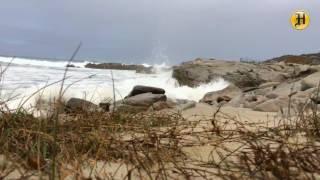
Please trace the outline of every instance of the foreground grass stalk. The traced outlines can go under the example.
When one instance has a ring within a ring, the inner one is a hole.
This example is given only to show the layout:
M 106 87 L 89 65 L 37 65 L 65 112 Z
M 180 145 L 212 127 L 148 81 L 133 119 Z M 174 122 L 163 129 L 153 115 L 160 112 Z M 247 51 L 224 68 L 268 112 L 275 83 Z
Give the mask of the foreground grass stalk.
M 63 109 L 62 98 L 63 100 L 64 85 L 66 77 L 70 63 L 73 61 L 80 49 L 82 45 L 81 41 L 78 46 L 74 52 L 69 60 L 67 65 L 66 66 L 62 80 L 61 84 L 58 98 L 57 102 L 57 106 L 55 111 L 53 119 L 54 121 L 53 133 L 54 143 L 53 148 L 52 167 L 52 173 L 51 178 L 52 180 L 55 179 L 56 174 L 56 170 L 57 162 L 56 164 L 57 148 L 57 136 L 59 129 L 58 121 L 59 115 L 62 111 Z

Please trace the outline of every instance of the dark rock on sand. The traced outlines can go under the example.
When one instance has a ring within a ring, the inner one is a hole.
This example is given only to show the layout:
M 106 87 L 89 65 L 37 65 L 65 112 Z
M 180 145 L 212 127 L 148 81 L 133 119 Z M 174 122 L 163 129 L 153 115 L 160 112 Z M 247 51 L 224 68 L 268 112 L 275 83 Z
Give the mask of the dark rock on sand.
M 118 112 L 125 113 L 137 113 L 147 111 L 153 111 L 170 110 L 168 109 L 182 111 L 193 107 L 197 104 L 195 101 L 176 99 L 168 99 L 165 94 L 165 90 L 160 88 L 155 87 L 145 86 L 143 86 L 139 85 L 134 87 L 130 94 L 124 99 L 115 103 L 116 107 L 114 108 L 112 104 L 110 108 L 110 109 Z
M 158 94 L 165 94 L 165 90 L 161 88 L 154 87 L 148 86 L 136 85 L 126 98 L 134 96 L 141 94 L 147 93 Z
M 111 105 L 110 109 L 122 113 L 137 113 L 147 111 L 154 106 L 154 110 L 160 110 L 164 108 L 168 108 L 166 103 L 165 105 L 167 98 L 164 94 L 159 94 L 145 93 L 143 94 L 139 94 L 135 96 L 132 96 L 120 101 L 116 102 L 116 107 L 113 107 L 113 105 Z
M 89 101 L 82 99 L 76 98 L 72 98 L 68 100 L 65 107 L 66 112 L 91 112 L 96 111 L 100 108 L 97 105 Z
M 145 93 L 143 94 L 137 94 L 139 95 L 129 97 L 123 100 L 123 104 L 134 106 L 146 106 L 148 107 L 155 103 L 159 101 L 166 101 L 167 99 L 166 95 L 162 94 L 155 94 L 149 93 Z

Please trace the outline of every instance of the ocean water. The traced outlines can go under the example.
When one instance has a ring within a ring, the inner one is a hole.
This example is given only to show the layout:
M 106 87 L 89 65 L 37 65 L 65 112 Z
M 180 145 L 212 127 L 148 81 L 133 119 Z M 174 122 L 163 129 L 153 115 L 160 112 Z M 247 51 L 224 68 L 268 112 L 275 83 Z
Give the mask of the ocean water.
M 67 61 L 56 61 L 16 58 L 12 61 L 11 57 L 0 57 L 1 70 L 4 70 L 9 62 L 13 61 L 2 75 L 0 90 L 0 95 L 1 101 L 7 102 L 8 106 L 13 109 L 23 104 L 26 107 L 32 107 L 39 96 L 43 99 L 49 100 L 57 97 L 61 86 L 61 81 L 63 77 Z M 130 92 L 135 85 L 144 85 L 158 87 L 162 88 L 166 90 L 166 94 L 169 98 L 178 99 L 186 99 L 198 101 L 202 98 L 204 94 L 208 92 L 220 90 L 226 87 L 228 83 L 222 79 L 218 79 L 210 83 L 201 85 L 195 88 L 191 88 L 186 86 L 179 86 L 176 80 L 172 78 L 172 70 L 168 70 L 169 66 L 164 63 L 157 65 L 153 65 L 157 74 L 139 74 L 134 71 L 118 70 L 112 70 L 114 81 L 116 96 L 116 100 L 122 99 Z M 113 98 L 112 79 L 111 70 L 90 69 L 83 67 L 89 62 L 73 62 L 72 64 L 80 68 L 69 68 L 65 82 L 64 88 L 67 88 L 64 98 L 68 99 L 72 97 L 84 98 L 93 102 L 98 103 L 104 100 Z

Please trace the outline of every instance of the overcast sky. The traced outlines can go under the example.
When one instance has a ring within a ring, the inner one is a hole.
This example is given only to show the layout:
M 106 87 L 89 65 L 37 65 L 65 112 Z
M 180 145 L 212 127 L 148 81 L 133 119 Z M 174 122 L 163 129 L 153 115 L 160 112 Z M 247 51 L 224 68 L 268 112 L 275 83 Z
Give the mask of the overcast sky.
M 0 9 L 0 54 L 9 55 L 58 58 L 68 58 L 79 42 L 84 42 L 78 57 L 82 59 L 106 59 L 114 61 L 131 62 L 145 62 L 154 63 L 168 59 L 171 63 L 175 63 L 192 59 L 198 57 L 208 57 L 235 60 L 244 57 L 255 59 L 265 59 L 286 54 L 296 54 L 320 51 L 320 0 L 315 0 L 1 0 Z M 293 30 L 289 22 L 290 17 L 293 12 L 300 9 L 307 10 L 311 16 L 311 24 L 307 30 L 300 32 Z

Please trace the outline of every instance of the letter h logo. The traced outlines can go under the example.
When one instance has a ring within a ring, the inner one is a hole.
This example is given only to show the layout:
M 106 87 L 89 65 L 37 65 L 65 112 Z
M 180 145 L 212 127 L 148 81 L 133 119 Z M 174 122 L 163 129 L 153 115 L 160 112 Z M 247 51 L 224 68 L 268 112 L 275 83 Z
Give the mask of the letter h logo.
M 297 12 L 296 15 L 296 22 L 295 26 L 305 25 L 306 21 L 305 13 L 301 12 Z

